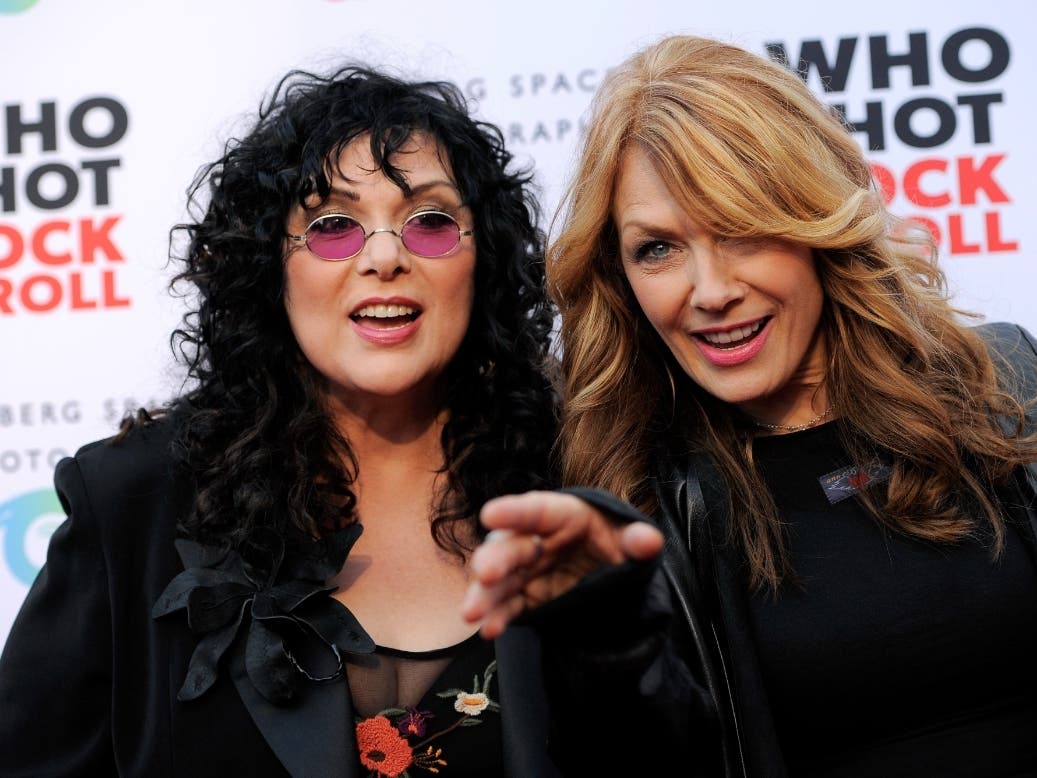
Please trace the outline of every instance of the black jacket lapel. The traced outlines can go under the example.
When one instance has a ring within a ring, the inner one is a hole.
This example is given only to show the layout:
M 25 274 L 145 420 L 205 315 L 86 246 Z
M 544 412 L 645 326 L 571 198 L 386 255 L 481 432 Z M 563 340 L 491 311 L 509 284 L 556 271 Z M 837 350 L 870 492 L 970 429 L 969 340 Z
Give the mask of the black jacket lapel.
M 502 734 L 506 774 L 512 778 L 538 778 L 542 776 L 559 776 L 558 770 L 546 758 L 548 710 L 542 683 L 540 642 L 531 628 L 512 625 L 495 643 L 502 722 Z
M 243 652 L 235 651 L 230 663 L 230 672 L 239 695 L 257 727 L 292 778 L 359 778 L 359 763 L 349 691 L 344 681 L 300 685 L 297 701 L 289 706 L 277 706 L 269 702 L 257 691 L 248 678 L 245 668 Z

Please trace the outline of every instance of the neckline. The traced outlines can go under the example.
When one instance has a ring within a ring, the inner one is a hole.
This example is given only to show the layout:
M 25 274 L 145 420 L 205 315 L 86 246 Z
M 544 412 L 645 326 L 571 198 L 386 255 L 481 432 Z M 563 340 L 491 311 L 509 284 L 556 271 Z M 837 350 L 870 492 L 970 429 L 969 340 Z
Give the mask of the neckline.
M 466 638 L 454 644 L 428 650 L 414 651 L 385 646 L 378 644 L 375 648 L 375 653 L 401 658 L 424 659 L 434 659 L 443 657 L 457 652 L 469 644 L 481 639 L 478 629 Z
M 750 415 L 750 419 L 755 426 L 773 433 L 777 435 L 784 434 L 796 433 L 808 430 L 820 426 L 829 420 L 834 410 L 834 406 L 829 405 L 824 411 L 811 419 L 801 424 L 795 425 L 790 425 L 767 422 Z
M 764 445 L 781 446 L 783 441 L 788 443 L 801 441 L 824 434 L 830 434 L 834 427 L 834 418 L 804 429 L 793 432 L 786 432 L 779 434 L 757 434 L 752 436 L 753 445 L 765 441 Z

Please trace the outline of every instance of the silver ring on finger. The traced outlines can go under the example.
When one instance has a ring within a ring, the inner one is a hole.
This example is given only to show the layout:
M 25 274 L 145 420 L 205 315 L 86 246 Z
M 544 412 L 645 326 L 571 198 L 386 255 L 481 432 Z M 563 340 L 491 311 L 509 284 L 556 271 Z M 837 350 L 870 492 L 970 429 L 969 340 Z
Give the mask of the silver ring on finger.
M 530 565 L 534 565 L 542 558 L 544 551 L 543 544 L 543 540 L 541 536 L 534 533 L 531 537 L 532 543 L 533 541 L 534 553 Z

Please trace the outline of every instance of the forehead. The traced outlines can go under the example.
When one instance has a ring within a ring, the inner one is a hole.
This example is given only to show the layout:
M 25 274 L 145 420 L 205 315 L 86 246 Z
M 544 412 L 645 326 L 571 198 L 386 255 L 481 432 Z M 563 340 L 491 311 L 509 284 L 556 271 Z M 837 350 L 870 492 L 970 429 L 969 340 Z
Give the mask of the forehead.
M 624 151 L 617 168 L 613 184 L 611 212 L 614 220 L 618 223 L 622 223 L 624 214 L 645 209 L 654 209 L 661 206 L 678 207 L 685 204 L 676 196 L 648 153 L 636 146 L 632 146 Z
M 438 179 L 454 184 L 454 180 L 449 158 L 445 151 L 435 138 L 423 132 L 414 132 L 384 161 L 395 169 L 410 186 Z M 371 135 L 365 134 L 356 138 L 344 147 L 331 169 L 335 177 L 350 183 L 359 183 L 373 176 L 384 176 L 384 171 L 379 169 L 371 149 Z
M 752 206 L 746 203 L 738 182 L 731 183 L 732 176 L 716 171 L 707 175 L 708 183 L 701 180 L 701 171 L 687 167 L 686 161 L 663 154 L 659 158 L 636 144 L 624 150 L 617 167 L 613 185 L 610 213 L 615 227 L 622 229 L 624 222 L 636 222 L 645 219 L 678 219 L 686 227 L 728 237 L 739 237 L 755 230 L 746 227 L 745 209 Z
M 668 188 L 650 156 L 638 146 L 632 145 L 623 152 L 619 160 L 613 184 L 613 193 L 616 198 L 626 197 L 643 190 L 647 192 L 656 193 L 660 190 L 668 193 Z

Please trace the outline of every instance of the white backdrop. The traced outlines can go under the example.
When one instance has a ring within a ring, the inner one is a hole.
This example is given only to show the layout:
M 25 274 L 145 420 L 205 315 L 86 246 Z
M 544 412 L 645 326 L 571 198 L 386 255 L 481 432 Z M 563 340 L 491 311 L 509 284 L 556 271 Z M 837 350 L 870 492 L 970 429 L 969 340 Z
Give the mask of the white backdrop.
M 502 126 L 514 153 L 534 164 L 547 216 L 553 212 L 568 171 L 588 103 L 605 70 L 642 45 L 674 31 L 716 36 L 762 53 L 783 48 L 791 61 L 812 60 L 808 83 L 853 121 L 898 214 L 920 218 L 939 234 L 944 266 L 963 306 L 993 319 L 1012 319 L 1037 332 L 1037 308 L 1027 302 L 1037 274 L 1028 262 L 1037 238 L 1037 149 L 1025 132 L 1034 126 L 1035 17 L 1027 2 L 942 0 L 756 4 L 755 0 L 705 4 L 666 0 L 588 4 L 538 0 L 509 4 L 464 0 L 419 3 L 394 0 L 189 0 L 153 4 L 127 0 L 0 0 L 0 523 L 0 644 L 45 554 L 47 539 L 62 517 L 51 483 L 54 463 L 87 441 L 111 434 L 124 410 L 166 400 L 180 385 L 167 342 L 180 310 L 166 292 L 167 229 L 183 217 L 184 190 L 199 166 L 218 154 L 225 139 L 285 70 L 298 66 L 324 69 L 348 59 L 389 68 L 401 75 L 452 79 L 475 101 L 481 116 Z

